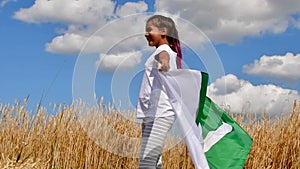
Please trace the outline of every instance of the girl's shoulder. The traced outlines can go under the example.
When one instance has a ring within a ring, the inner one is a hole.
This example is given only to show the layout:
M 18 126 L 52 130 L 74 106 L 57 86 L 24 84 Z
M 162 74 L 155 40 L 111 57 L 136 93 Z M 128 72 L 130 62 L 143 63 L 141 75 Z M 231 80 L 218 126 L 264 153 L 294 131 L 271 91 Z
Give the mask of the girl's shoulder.
M 171 48 L 169 45 L 165 44 L 162 44 L 164 45 L 160 45 L 156 50 L 155 53 L 158 54 L 163 51 L 165 51 L 169 53 L 171 55 L 176 54 Z
M 169 62 L 170 70 L 174 70 L 177 69 L 176 59 L 177 57 L 177 53 L 173 51 L 169 45 L 165 44 L 166 45 L 162 45 L 157 48 L 156 55 L 162 52 L 162 51 L 166 51 L 169 55 L 170 60 Z

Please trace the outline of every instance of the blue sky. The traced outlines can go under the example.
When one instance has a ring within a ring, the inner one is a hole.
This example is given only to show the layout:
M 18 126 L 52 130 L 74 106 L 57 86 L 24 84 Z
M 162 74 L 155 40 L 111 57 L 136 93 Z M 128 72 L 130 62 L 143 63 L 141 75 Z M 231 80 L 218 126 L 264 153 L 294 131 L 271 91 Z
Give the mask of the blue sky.
M 12 104 L 17 100 L 22 100 L 29 96 L 29 107 L 33 108 L 41 100 L 43 106 L 50 107 L 54 103 L 58 104 L 63 103 L 70 104 L 73 98 L 72 89 L 74 84 L 73 77 L 78 59 L 84 55 L 81 50 L 92 51 L 96 54 L 92 62 L 102 58 L 108 44 L 113 45 L 106 59 L 101 63 L 95 77 L 95 91 L 97 98 L 104 96 L 105 103 L 111 102 L 111 96 L 117 91 L 122 94 L 123 99 L 129 98 L 133 107 L 136 103 L 137 94 L 141 78 L 141 68 L 146 58 L 154 49 L 147 47 L 143 35 L 145 20 L 140 18 L 147 18 L 146 12 L 163 12 L 175 18 L 179 28 L 179 36 L 191 43 L 198 43 L 190 34 L 188 26 L 192 25 L 200 30 L 208 37 L 216 51 L 224 70 L 224 75 L 211 79 L 208 94 L 215 101 L 229 111 L 236 112 L 257 112 L 265 110 L 272 113 L 282 113 L 288 111 L 293 100 L 300 100 L 300 87 L 299 83 L 300 75 L 300 2 L 293 0 L 276 2 L 269 0 L 254 0 L 226 3 L 215 1 L 208 2 L 193 0 L 185 2 L 168 0 L 160 1 L 116 1 L 104 0 L 100 2 L 95 0 L 81 1 L 69 1 L 65 0 L 55 1 L 31 0 L 5 0 L 0 3 L 0 35 L 1 49 L 0 75 L 1 79 L 0 96 L 0 104 L 8 103 Z M 184 60 L 191 69 L 205 70 L 205 63 L 201 63 L 197 57 L 193 58 L 191 52 L 184 49 L 187 56 Z M 127 76 L 115 73 L 118 68 L 128 71 L 139 72 L 123 82 L 119 79 Z M 123 35 L 132 35 L 116 44 L 109 44 Z M 112 77 L 118 77 L 117 85 L 112 84 Z M 121 20 L 119 19 L 132 14 L 140 14 L 135 16 L 131 16 Z M 123 63 L 117 62 L 127 57 Z M 87 47 L 82 46 L 88 41 Z M 125 88 L 130 92 L 121 91 Z M 129 86 L 124 84 L 129 82 Z M 185 23 L 179 20 L 183 19 Z

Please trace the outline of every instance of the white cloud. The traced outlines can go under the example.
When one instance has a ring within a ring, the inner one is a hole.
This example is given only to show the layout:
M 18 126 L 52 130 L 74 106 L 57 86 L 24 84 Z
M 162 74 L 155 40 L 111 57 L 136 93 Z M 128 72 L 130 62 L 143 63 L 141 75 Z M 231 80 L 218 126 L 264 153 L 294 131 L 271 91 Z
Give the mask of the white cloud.
M 224 76 L 217 80 L 213 83 L 209 85 L 207 93 L 210 98 L 226 110 L 231 112 L 238 113 L 259 113 L 264 111 L 268 113 L 274 114 L 287 113 L 291 110 L 294 100 L 300 100 L 300 96 L 298 92 L 294 90 L 286 89 L 271 84 L 265 85 L 258 85 L 256 86 L 247 81 L 239 79 L 234 75 L 230 74 Z
M 244 72 L 248 74 L 266 77 L 274 78 L 281 81 L 289 83 L 296 83 L 300 78 L 300 70 L 299 72 L 300 64 L 300 54 L 295 55 L 291 53 L 286 53 L 286 55 L 282 56 L 269 56 L 263 55 L 259 60 L 255 60 L 254 63 L 248 65 L 244 65 L 243 68 Z
M 115 4 L 113 1 L 107 0 L 100 0 L 102 1 L 94 0 L 77 1 L 61 0 L 36 0 L 34 4 L 29 8 L 25 8 L 21 9 L 15 13 L 14 17 L 23 21 L 31 23 L 45 23 L 50 22 L 68 24 L 82 24 L 105 23 L 108 18 L 114 17 L 113 13 Z
M 112 72 L 116 70 L 124 70 L 129 68 L 133 68 L 133 67 L 141 62 L 142 52 L 138 51 L 135 51 L 131 52 L 124 52 L 120 54 L 100 54 L 99 58 L 96 64 L 99 70 Z
M 147 4 L 145 2 L 141 1 L 139 2 L 128 2 L 124 4 L 125 5 L 119 7 L 117 11 L 117 15 L 122 16 L 130 15 L 131 14 L 143 12 L 147 10 L 148 8 Z
M 53 41 L 51 43 L 47 43 L 46 46 L 46 51 L 54 53 L 67 54 L 73 54 L 75 55 L 79 53 L 87 38 L 82 36 L 78 34 L 70 33 L 66 33 L 66 34 L 59 36 L 58 36 L 51 40 Z
M 281 1 L 267 0 L 251 0 L 237 1 L 233 0 L 225 1 L 216 1 L 194 0 L 181 1 L 167 0 L 156 0 L 155 6 L 157 11 L 162 11 L 177 15 L 190 21 L 207 34 L 214 42 L 235 43 L 239 41 L 246 36 L 258 36 L 265 32 L 278 33 L 284 32 L 288 28 L 289 23 L 293 24 L 291 15 L 296 14 L 300 12 L 300 1 L 296 0 Z

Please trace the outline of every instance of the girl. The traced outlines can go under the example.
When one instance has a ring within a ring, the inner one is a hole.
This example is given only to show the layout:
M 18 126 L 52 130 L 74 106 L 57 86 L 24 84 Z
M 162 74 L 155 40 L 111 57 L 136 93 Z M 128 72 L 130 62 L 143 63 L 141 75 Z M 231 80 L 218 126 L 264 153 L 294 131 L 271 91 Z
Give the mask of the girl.
M 161 168 L 161 156 L 162 148 L 166 135 L 173 123 L 175 118 L 175 114 L 166 94 L 163 90 L 163 87 L 158 79 L 160 71 L 166 71 L 180 69 L 181 65 L 182 56 L 178 34 L 174 21 L 171 18 L 160 15 L 154 15 L 147 20 L 145 37 L 146 37 L 149 46 L 157 47 L 155 51 L 148 59 L 145 64 L 144 76 L 142 81 L 137 109 L 137 118 L 143 119 L 142 126 L 142 144 L 140 156 L 139 168 Z

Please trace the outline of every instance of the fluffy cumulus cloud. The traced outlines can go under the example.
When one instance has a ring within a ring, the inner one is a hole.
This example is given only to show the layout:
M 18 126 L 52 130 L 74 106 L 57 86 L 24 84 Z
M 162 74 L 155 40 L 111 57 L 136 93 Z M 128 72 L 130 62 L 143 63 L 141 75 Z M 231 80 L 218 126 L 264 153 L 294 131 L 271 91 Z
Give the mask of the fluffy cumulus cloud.
M 85 37 L 79 34 L 71 33 L 66 33 L 63 35 L 61 35 L 54 38 L 51 43 L 47 43 L 46 46 L 46 51 L 55 53 L 76 55 L 77 54 L 79 53 L 86 40 L 87 42 L 87 37 Z
M 207 34 L 214 42 L 233 43 L 239 41 L 245 36 L 257 36 L 265 32 L 278 33 L 285 31 L 290 24 L 295 24 L 298 22 L 293 22 L 293 15 L 300 13 L 300 0 L 289 0 L 285 1 L 275 0 L 247 0 L 237 1 L 233 0 L 225 1 L 211 0 L 213 1 L 197 0 L 188 0 L 184 1 L 176 0 L 156 0 L 155 6 L 157 11 L 163 11 L 175 14 L 190 21 Z
M 115 3 L 109 0 L 104 0 L 100 1 L 94 0 L 87 0 L 83 1 L 79 0 L 74 1 L 62 0 L 35 0 L 34 4 L 30 7 L 21 9 L 15 13 L 14 17 L 23 21 L 31 23 L 44 23 L 51 22 L 69 24 L 82 24 L 105 23 L 107 19 L 109 19 L 113 17 Z
M 120 54 L 100 54 L 99 59 L 96 63 L 100 70 L 107 71 L 115 71 L 115 70 L 119 71 L 134 67 L 137 64 L 141 62 L 142 53 L 139 51 L 135 51 L 137 52 L 124 52 Z
M 300 78 L 300 70 L 299 72 L 300 64 L 300 54 L 295 55 L 291 53 L 287 53 L 283 56 L 269 56 L 263 55 L 259 60 L 255 60 L 254 63 L 248 65 L 244 65 L 243 68 L 244 72 L 248 73 L 248 74 L 260 76 L 265 77 L 274 78 L 281 81 L 289 83 L 296 83 Z
M 122 16 L 130 15 L 131 14 L 143 12 L 147 10 L 148 8 L 147 4 L 144 3 L 146 2 L 141 1 L 139 2 L 128 2 L 123 5 L 124 6 L 119 6 L 117 10 L 117 15 Z
M 144 28 L 140 26 L 133 26 L 133 24 L 144 24 L 145 20 L 145 15 L 141 15 L 138 17 L 128 17 L 120 19 L 117 19 L 104 25 L 94 29 L 94 32 L 88 34 L 87 31 L 68 31 L 63 34 L 53 38 L 51 42 L 46 44 L 46 50 L 53 53 L 66 54 L 70 54 L 75 55 L 81 52 L 81 54 L 94 53 L 104 53 L 111 52 L 115 53 L 126 52 L 130 51 L 134 49 L 139 50 L 146 47 L 145 39 L 143 36 L 144 32 Z
M 214 101 L 227 111 L 237 113 L 257 113 L 264 112 L 274 114 L 289 113 L 295 100 L 300 100 L 300 96 L 298 92 L 294 90 L 286 89 L 280 87 L 275 85 L 270 84 L 264 85 L 258 85 L 256 86 L 245 80 L 239 79 L 233 74 L 228 74 L 216 80 L 216 81 L 209 85 L 208 90 L 208 96 Z

